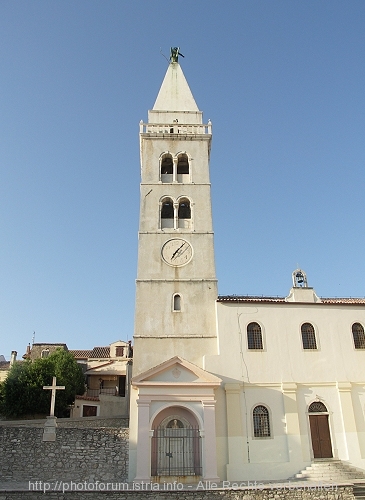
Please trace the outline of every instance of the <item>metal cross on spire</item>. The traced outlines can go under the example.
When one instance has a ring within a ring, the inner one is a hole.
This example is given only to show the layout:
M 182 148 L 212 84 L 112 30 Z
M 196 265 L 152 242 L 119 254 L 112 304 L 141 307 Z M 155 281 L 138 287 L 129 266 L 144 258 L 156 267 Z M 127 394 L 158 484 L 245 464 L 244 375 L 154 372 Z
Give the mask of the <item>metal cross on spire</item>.
M 56 390 L 64 390 L 65 388 L 65 386 L 57 386 L 56 383 L 56 378 L 54 375 L 53 378 L 52 385 L 50 386 L 43 386 L 43 389 L 52 391 L 51 398 L 50 416 L 54 417 L 55 400 L 56 394 Z

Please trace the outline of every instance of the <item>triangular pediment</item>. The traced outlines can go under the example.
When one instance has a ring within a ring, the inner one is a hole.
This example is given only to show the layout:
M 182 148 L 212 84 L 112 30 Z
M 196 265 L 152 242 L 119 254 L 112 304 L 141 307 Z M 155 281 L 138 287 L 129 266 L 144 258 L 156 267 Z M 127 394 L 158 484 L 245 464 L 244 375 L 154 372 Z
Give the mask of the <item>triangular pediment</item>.
M 191 385 L 198 386 L 196 385 L 204 386 L 217 387 L 221 384 L 221 379 L 184 359 L 178 356 L 176 356 L 152 368 L 147 371 L 140 374 L 132 379 L 132 384 L 135 386 L 141 386 L 182 385 L 187 386 Z

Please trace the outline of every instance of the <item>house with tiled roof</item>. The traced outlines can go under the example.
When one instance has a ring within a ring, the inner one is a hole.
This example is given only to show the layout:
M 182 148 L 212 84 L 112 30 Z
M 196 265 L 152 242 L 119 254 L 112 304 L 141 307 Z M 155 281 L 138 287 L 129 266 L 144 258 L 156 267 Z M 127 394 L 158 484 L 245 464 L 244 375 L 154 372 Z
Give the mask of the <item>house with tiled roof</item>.
M 109 346 L 97 346 L 90 350 L 70 350 L 69 352 L 74 356 L 78 363 L 83 364 L 86 381 L 86 390 L 84 396 L 77 396 L 71 412 L 71 417 L 104 416 L 128 416 L 129 412 L 129 393 L 132 364 L 133 349 L 131 343 L 119 340 L 110 344 Z
M 33 343 L 32 345 L 28 344 L 26 352 L 23 356 L 24 359 L 34 360 L 39 358 L 43 358 L 47 357 L 52 353 L 59 349 L 68 351 L 68 346 L 64 343 Z
M 66 350 L 73 355 L 76 360 L 82 367 L 85 377 L 85 393 L 81 396 L 76 396 L 74 405 L 70 411 L 71 418 L 93 416 L 120 416 L 127 417 L 129 413 L 129 399 L 133 349 L 131 342 L 118 340 L 107 346 L 98 346 L 88 350 L 70 350 L 65 343 L 34 343 L 28 346 L 23 358 L 32 360 L 46 357 L 58 349 Z M 10 362 L 0 363 L 0 377 L 9 370 Z

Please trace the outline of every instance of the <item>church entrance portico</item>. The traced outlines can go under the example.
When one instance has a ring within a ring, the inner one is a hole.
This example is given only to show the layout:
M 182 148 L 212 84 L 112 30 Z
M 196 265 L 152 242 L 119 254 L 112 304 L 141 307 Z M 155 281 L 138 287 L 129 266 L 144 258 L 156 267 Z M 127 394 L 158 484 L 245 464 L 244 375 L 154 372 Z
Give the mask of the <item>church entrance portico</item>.
M 215 400 L 214 389 L 220 385 L 220 379 L 179 357 L 175 357 L 158 366 L 134 378 L 131 383 L 138 391 L 137 407 L 138 413 L 137 446 L 136 466 L 137 474 L 133 482 L 150 481 L 161 482 L 178 478 L 179 482 L 197 482 L 202 479 L 218 482 L 215 417 Z

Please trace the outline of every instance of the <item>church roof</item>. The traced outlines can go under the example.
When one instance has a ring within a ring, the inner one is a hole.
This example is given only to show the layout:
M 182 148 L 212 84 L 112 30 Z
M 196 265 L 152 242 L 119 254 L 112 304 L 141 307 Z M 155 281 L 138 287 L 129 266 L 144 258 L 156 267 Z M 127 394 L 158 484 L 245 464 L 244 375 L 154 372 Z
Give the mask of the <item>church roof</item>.
M 153 109 L 155 111 L 199 111 L 198 107 L 195 101 L 186 79 L 178 62 L 171 62 L 169 65 L 155 103 Z
M 230 295 L 228 296 L 218 296 L 217 302 L 225 302 L 256 303 L 288 303 L 285 297 L 254 296 L 244 296 Z M 365 305 L 365 298 L 322 298 L 321 296 L 321 300 L 320 304 L 335 304 L 360 305 Z

